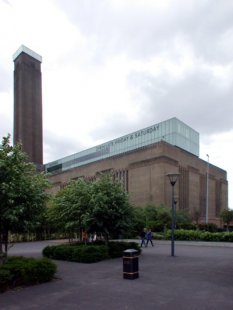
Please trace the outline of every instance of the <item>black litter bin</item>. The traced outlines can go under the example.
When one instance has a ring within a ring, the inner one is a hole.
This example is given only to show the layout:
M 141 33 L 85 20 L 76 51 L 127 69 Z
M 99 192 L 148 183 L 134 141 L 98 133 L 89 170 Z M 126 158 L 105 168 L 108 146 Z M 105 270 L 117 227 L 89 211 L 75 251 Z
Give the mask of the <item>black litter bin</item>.
M 138 261 L 139 254 L 137 250 L 133 249 L 128 249 L 123 252 L 123 278 L 126 279 L 135 279 L 139 277 L 138 266 L 139 266 Z

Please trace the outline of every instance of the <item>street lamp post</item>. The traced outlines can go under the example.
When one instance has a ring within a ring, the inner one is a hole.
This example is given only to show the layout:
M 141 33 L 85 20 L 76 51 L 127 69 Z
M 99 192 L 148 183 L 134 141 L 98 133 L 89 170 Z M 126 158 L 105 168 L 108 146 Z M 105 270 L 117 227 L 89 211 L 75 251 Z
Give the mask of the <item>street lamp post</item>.
M 168 177 L 171 185 L 172 187 L 172 217 L 171 234 L 171 256 L 175 257 L 175 228 L 176 214 L 174 194 L 174 187 L 176 183 L 179 176 L 179 174 L 177 173 L 171 173 L 167 174 Z
M 205 221 L 207 225 L 208 223 L 208 209 L 209 205 L 208 207 L 209 199 L 208 201 L 209 191 L 209 156 L 210 155 L 206 154 L 207 158 L 207 166 L 206 181 L 206 214 Z
M 178 201 L 178 197 L 174 197 L 174 211 L 175 215 L 174 224 L 175 230 L 176 228 L 176 208 Z

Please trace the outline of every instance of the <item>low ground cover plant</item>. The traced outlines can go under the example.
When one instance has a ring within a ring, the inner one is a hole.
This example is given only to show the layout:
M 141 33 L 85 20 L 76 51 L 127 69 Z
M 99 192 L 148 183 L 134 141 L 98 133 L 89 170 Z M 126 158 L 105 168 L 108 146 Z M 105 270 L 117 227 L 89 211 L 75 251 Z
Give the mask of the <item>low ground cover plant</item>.
M 102 242 L 98 241 L 95 245 L 95 242 L 85 244 L 77 242 L 77 243 L 66 244 L 54 246 L 48 246 L 43 249 L 43 256 L 54 259 L 72 261 L 86 263 L 92 263 L 100 261 L 107 259 L 112 258 L 122 257 L 123 251 L 127 249 L 134 248 L 140 253 L 141 251 L 137 242 L 110 242 L 106 245 Z
M 50 260 L 46 258 L 39 259 L 20 257 L 9 257 L 5 263 L 0 266 L 0 291 L 3 292 L 10 288 L 14 288 L 18 286 L 25 286 L 37 284 L 50 281 L 53 279 L 56 272 L 56 264 Z

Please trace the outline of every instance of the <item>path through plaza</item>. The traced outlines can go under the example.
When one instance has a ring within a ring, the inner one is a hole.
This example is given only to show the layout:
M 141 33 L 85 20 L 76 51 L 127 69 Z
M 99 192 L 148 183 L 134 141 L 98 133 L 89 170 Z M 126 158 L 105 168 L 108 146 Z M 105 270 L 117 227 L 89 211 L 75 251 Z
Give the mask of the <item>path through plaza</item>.
M 78 309 L 87 310 L 116 310 L 167 309 L 190 310 L 219 309 L 228 310 L 233 309 L 233 245 L 229 244 L 194 242 L 175 242 L 175 257 L 171 257 L 171 246 L 169 241 L 155 241 L 155 246 L 144 249 L 139 259 L 139 278 L 134 280 L 123 279 L 122 258 L 114 259 L 92 264 L 86 264 L 56 261 L 58 268 L 57 278 L 52 282 L 25 288 L 20 288 L 0 294 L 0 310 L 25 310 L 29 309 L 54 310 Z M 21 243 L 14 246 L 10 251 L 11 255 L 40 256 L 42 248 L 49 244 L 56 244 L 56 241 L 45 241 L 41 242 Z

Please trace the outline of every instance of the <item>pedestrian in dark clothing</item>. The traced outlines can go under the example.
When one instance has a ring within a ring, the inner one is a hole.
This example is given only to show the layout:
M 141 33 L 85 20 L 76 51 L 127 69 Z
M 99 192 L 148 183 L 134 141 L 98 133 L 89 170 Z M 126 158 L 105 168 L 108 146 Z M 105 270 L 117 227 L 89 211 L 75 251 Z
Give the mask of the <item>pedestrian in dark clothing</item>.
M 150 240 L 151 245 L 154 246 L 152 240 L 153 236 L 150 228 L 146 234 L 146 238 L 147 242 L 146 241 L 146 246 L 147 248 L 148 244 Z
M 146 239 L 146 231 L 144 228 L 141 232 L 140 236 L 141 238 L 141 247 L 144 245 L 146 248 L 146 241 L 145 243 Z

